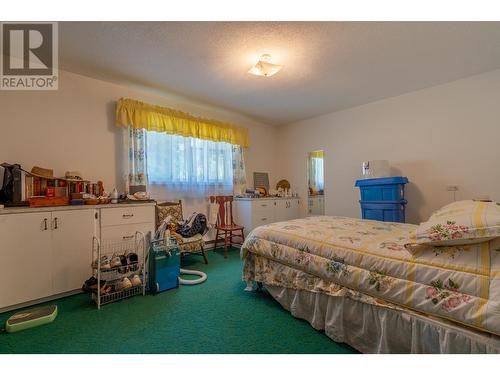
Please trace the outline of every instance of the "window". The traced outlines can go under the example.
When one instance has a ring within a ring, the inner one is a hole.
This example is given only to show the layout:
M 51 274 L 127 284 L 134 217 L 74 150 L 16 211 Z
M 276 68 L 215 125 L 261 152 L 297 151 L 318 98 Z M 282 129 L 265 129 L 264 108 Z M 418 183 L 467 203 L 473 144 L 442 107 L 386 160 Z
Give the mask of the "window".
M 310 187 L 314 187 L 315 189 L 320 191 L 324 189 L 324 168 L 323 157 L 310 157 L 309 178 L 309 183 Z
M 171 191 L 194 192 L 200 194 L 222 194 L 231 193 L 233 188 L 233 166 L 232 145 L 228 143 L 211 141 L 156 132 L 146 131 L 147 168 L 149 183 L 163 185 Z

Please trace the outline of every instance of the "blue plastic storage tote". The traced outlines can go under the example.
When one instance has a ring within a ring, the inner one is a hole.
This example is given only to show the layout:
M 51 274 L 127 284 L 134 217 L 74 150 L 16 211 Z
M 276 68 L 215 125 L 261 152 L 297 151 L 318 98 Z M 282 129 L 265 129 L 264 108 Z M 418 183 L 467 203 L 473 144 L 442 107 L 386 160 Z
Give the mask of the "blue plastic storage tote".
M 361 201 L 360 199 L 362 215 L 362 219 L 397 222 L 405 222 L 405 206 L 407 202 L 405 199 L 404 188 L 408 181 L 407 177 L 397 176 L 399 177 L 392 177 L 356 180 L 355 186 L 360 188 Z
M 360 201 L 362 214 L 363 219 L 371 220 L 375 220 L 389 222 L 396 222 L 405 223 L 405 203 L 400 202 L 392 203 L 369 203 Z
M 357 180 L 355 186 L 360 188 L 361 197 L 361 201 L 365 202 L 372 201 L 397 201 L 404 200 L 404 187 L 408 182 L 407 177 L 402 177 L 397 177 L 378 178 L 370 179 L 365 179 Z

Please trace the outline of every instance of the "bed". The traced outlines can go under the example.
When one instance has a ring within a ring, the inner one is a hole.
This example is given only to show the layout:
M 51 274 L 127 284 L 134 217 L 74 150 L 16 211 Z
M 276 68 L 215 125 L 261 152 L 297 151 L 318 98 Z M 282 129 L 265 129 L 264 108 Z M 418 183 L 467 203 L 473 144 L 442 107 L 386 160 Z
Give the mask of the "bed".
M 241 255 L 244 262 L 243 281 L 264 284 L 268 292 L 295 316 L 309 321 L 314 328 L 322 330 L 335 341 L 345 342 L 364 353 L 500 353 L 500 239 L 464 246 L 421 246 L 412 253 L 406 250 L 405 244 L 415 242 L 415 225 L 383 222 L 331 216 L 318 216 L 271 224 L 259 227 L 252 231 L 242 246 Z

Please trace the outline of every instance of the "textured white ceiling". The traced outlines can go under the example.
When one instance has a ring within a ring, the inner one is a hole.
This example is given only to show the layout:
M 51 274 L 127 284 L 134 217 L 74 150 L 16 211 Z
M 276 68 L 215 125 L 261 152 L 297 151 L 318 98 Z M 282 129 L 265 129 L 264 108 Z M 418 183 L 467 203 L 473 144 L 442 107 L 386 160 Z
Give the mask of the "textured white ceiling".
M 407 22 L 113 22 L 60 22 L 60 65 L 62 69 L 119 83 L 126 82 L 169 91 L 245 114 L 271 125 L 284 124 L 330 112 L 359 105 L 495 69 L 500 67 L 500 23 Z M 279 73 L 268 78 L 249 75 L 247 71 L 263 53 L 272 54 L 274 62 L 286 65 Z

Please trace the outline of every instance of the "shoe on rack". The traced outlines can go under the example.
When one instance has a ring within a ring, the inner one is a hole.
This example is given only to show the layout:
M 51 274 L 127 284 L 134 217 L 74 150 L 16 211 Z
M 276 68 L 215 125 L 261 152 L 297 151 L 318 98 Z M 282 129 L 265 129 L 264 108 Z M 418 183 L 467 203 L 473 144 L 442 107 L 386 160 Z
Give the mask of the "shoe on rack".
M 105 271 L 110 269 L 111 268 L 110 266 L 108 257 L 106 255 L 102 255 L 99 262 L 100 268 L 100 269 Z M 92 267 L 95 269 L 97 269 L 97 260 L 93 262 Z
M 128 264 L 132 264 L 137 263 L 139 259 L 137 254 L 133 252 L 131 252 L 127 254 L 127 256 Z
M 142 281 L 139 275 L 135 274 L 131 279 L 132 286 L 136 287 L 142 285 Z
M 123 289 L 128 289 L 133 287 L 132 283 L 129 278 L 125 277 L 122 281 L 122 285 Z
M 96 290 L 97 288 L 97 280 L 96 278 L 92 276 L 83 283 L 82 287 L 82 291 L 87 292 L 92 292 Z
M 128 272 L 129 270 L 127 259 L 128 258 L 124 255 L 121 255 L 119 256 L 120 260 L 120 266 L 118 270 L 119 273 L 123 274 Z
M 132 252 L 127 254 L 127 261 L 129 265 L 129 270 L 132 271 L 137 271 L 139 268 L 139 259 L 137 254 Z
M 111 285 L 104 285 L 101 289 L 101 294 L 104 295 L 110 294 L 113 293 L 113 286 Z
M 120 258 L 121 264 L 122 266 L 126 266 L 128 264 L 127 257 L 125 255 L 121 255 L 119 256 Z
M 114 268 L 121 267 L 122 264 L 119 256 L 113 256 L 113 257 L 109 263 L 110 267 L 110 268 Z
M 124 289 L 122 280 L 118 280 L 120 281 L 116 281 L 113 285 L 114 287 L 114 291 L 117 292 L 122 291 Z

